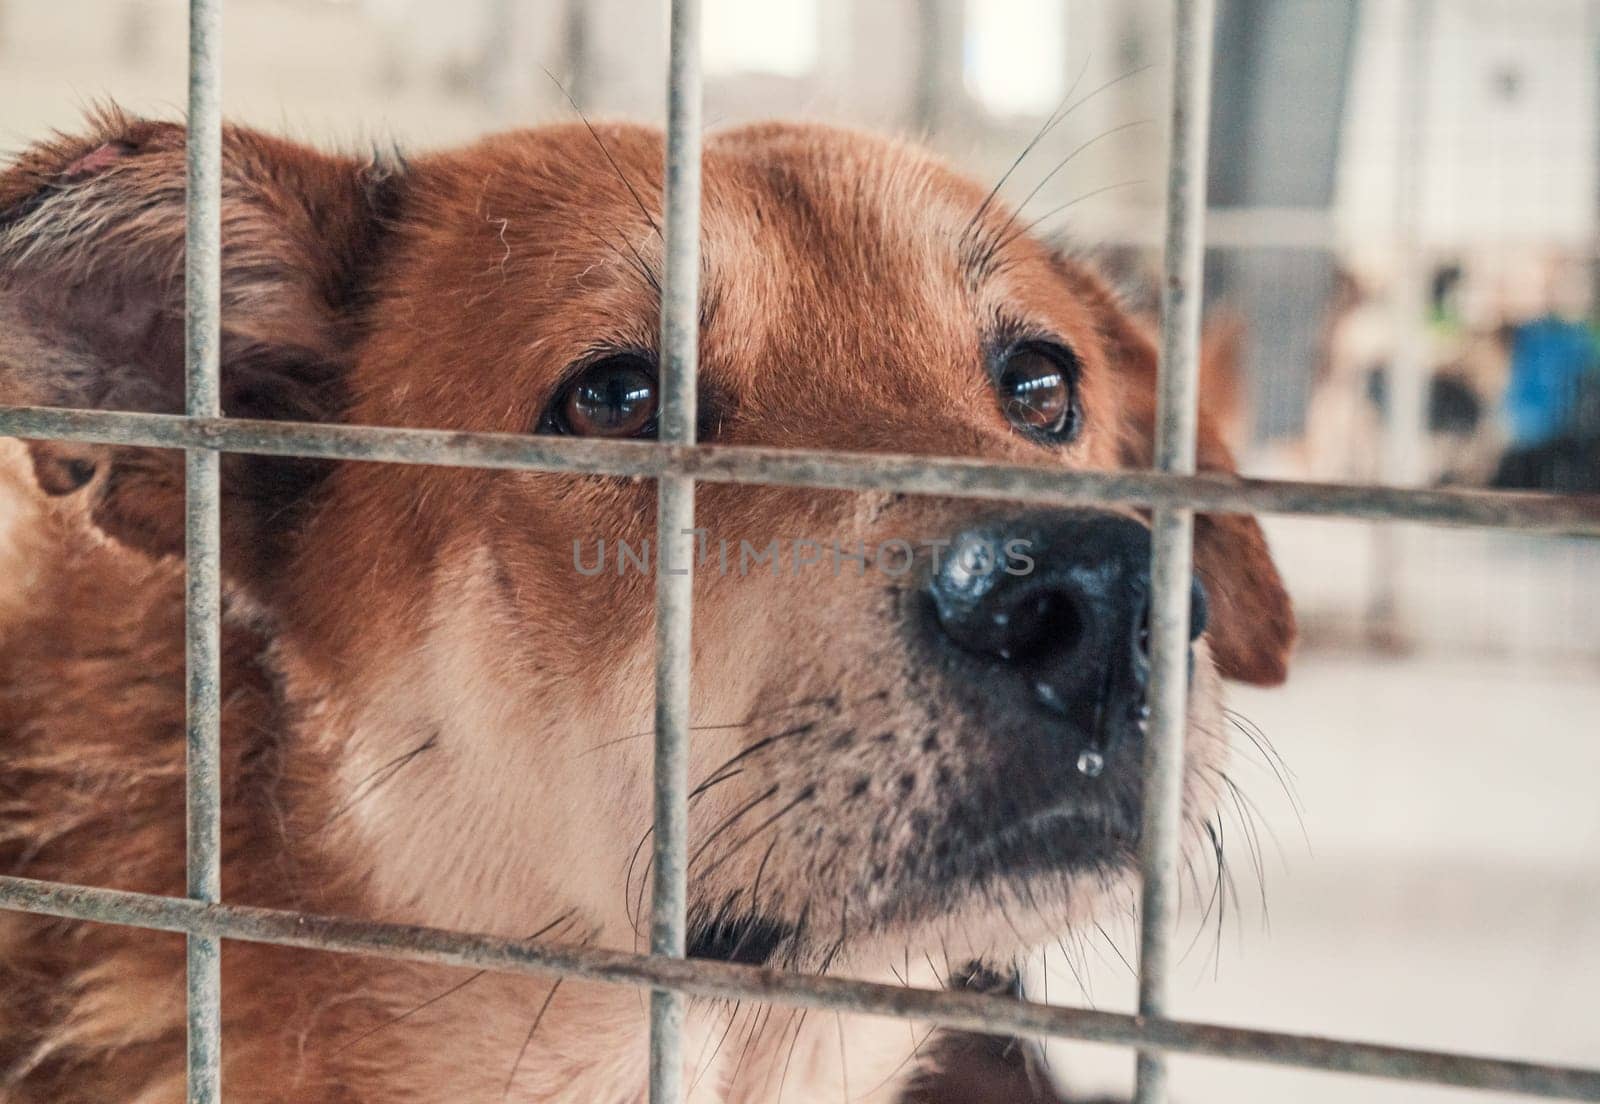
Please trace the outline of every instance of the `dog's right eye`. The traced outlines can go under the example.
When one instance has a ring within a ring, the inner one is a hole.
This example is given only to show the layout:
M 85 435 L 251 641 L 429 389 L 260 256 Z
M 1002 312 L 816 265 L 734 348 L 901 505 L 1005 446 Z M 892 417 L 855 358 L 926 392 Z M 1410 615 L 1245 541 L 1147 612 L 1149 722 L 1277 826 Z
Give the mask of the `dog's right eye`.
M 541 421 L 540 432 L 618 438 L 655 436 L 658 399 L 654 366 L 645 358 L 636 354 L 618 354 L 596 362 L 586 367 L 563 388 Z
M 1057 442 L 1068 442 L 1076 436 L 1082 421 L 1076 382 L 1076 361 L 1065 347 L 1039 342 L 1028 342 L 1013 348 L 1006 353 L 996 369 L 995 383 L 1002 410 L 1013 425 L 1027 433 Z

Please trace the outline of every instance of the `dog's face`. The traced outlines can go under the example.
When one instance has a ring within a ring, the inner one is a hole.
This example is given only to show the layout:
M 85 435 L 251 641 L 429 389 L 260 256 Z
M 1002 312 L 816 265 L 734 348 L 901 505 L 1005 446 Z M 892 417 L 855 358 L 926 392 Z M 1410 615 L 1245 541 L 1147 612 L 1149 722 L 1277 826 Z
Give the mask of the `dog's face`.
M 698 488 L 690 873 L 694 950 L 712 956 L 814 965 L 878 948 L 940 946 L 979 956 L 1047 937 L 1129 867 L 1139 833 L 1149 535 L 1137 515 L 906 496 L 706 484 Z M 227 568 L 238 602 L 267 624 L 306 738 L 337 744 L 344 830 L 369 859 L 379 901 L 432 919 L 523 932 L 562 908 L 629 942 L 647 896 L 656 488 L 644 480 L 234 458 L 225 461 Z M 232 131 L 227 144 L 224 382 L 227 414 L 468 430 L 647 439 L 655 433 L 661 139 L 642 128 L 572 126 L 498 136 L 473 147 L 381 169 Z M 1148 463 L 1155 353 L 1090 272 L 1027 236 L 981 188 L 906 146 L 816 126 L 767 125 L 710 137 L 704 160 L 700 438 L 711 443 L 961 456 L 1082 470 Z M 181 131 L 110 118 L 95 136 L 36 150 L 0 180 L 0 311 L 13 333 L 1 351 L 5 399 L 144 410 L 180 408 Z M 1247 517 L 1200 519 L 1190 741 L 1191 801 L 1199 803 L 1220 748 L 1220 678 L 1281 680 L 1293 622 L 1258 529 Z M 98 522 L 115 537 L 161 553 L 181 547 L 181 470 L 168 455 L 39 444 L 33 450 L 42 486 L 65 494 L 93 479 Z M 1215 431 L 1202 428 L 1201 466 L 1231 467 Z

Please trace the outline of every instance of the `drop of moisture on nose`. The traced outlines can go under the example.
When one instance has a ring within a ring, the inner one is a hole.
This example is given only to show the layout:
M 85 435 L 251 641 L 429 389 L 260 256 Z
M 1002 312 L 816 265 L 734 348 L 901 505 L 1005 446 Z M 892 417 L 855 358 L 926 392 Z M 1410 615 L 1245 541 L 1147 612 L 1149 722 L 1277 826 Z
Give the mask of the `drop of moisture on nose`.
M 942 572 L 946 588 L 971 600 L 979 599 L 995 586 L 997 560 L 993 545 L 986 537 L 969 531 L 957 537 L 947 556 Z M 997 625 L 1005 625 L 1006 614 L 997 614 L 995 621 Z
M 1086 749 L 1080 752 L 1076 762 L 1077 771 L 1090 779 L 1097 778 L 1102 772 L 1106 764 L 1102 753 L 1093 749 Z

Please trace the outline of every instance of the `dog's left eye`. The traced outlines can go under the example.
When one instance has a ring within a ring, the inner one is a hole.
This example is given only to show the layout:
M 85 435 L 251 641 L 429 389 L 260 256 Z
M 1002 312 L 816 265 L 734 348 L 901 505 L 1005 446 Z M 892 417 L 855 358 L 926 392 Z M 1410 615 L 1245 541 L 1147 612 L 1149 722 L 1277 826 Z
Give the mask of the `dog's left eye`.
M 1006 353 L 997 367 L 995 383 L 1002 410 L 1013 424 L 1026 432 L 1066 442 L 1076 435 L 1081 419 L 1076 382 L 1076 361 L 1066 349 L 1037 343 L 1028 343 L 1014 347 Z
M 633 354 L 617 354 L 587 366 L 563 388 L 541 422 L 540 431 L 575 435 L 619 438 L 653 436 L 656 430 L 657 408 L 657 383 L 653 366 L 643 357 Z

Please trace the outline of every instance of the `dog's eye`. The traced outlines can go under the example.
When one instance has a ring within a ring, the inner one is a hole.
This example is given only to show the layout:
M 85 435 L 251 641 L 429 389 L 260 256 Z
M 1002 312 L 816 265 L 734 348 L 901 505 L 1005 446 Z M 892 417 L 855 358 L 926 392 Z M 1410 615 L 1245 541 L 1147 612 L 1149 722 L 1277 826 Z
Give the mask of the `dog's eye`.
M 1065 348 L 1030 343 L 1017 346 L 1006 353 L 998 368 L 996 382 L 1001 408 L 1014 425 L 1028 433 L 1065 441 L 1076 435 L 1081 419 L 1076 390 L 1076 361 Z
M 653 436 L 656 428 L 657 406 L 657 383 L 653 367 L 645 358 L 632 354 L 618 354 L 589 365 L 563 389 L 541 425 L 543 431 L 614 438 Z

